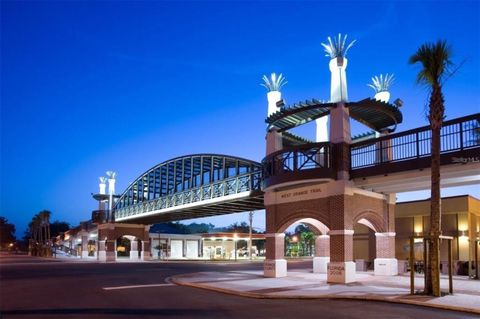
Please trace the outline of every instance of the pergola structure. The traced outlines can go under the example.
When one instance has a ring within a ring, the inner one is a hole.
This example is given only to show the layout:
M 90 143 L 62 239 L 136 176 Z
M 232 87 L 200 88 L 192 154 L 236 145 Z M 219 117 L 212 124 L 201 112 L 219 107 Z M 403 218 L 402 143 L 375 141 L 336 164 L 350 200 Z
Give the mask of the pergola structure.
M 349 102 L 344 104 L 349 110 L 349 114 L 351 118 L 378 132 L 387 130 L 393 132 L 398 124 L 402 123 L 403 117 L 399 109 L 395 105 L 369 98 L 356 102 Z M 336 103 L 325 103 L 315 99 L 299 102 L 289 106 L 282 105 L 279 110 L 268 117 L 265 121 L 268 125 L 268 129 L 274 129 L 278 132 L 286 132 L 291 129 L 328 115 L 330 114 L 330 109 L 335 107 Z

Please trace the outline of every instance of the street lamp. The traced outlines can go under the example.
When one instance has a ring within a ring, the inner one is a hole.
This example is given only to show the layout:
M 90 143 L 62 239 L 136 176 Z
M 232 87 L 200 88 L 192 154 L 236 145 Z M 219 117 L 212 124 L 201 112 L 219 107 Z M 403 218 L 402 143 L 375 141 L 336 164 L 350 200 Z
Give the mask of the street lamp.
M 249 213 L 249 236 L 248 251 L 249 259 L 252 260 L 252 232 L 253 214 L 255 212 L 251 211 Z
M 112 212 L 113 210 L 113 199 L 115 192 L 115 184 L 116 172 L 112 171 L 107 171 L 106 174 L 108 176 L 109 200 L 109 215 L 107 221 L 108 222 L 112 222 L 113 220 Z

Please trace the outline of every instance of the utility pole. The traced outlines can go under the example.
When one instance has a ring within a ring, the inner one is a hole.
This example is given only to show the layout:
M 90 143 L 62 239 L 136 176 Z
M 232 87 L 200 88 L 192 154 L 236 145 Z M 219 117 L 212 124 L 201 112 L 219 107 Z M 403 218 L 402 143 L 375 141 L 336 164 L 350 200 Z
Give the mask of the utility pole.
M 252 233 L 253 215 L 254 211 L 250 211 L 249 214 L 249 236 L 248 251 L 250 260 L 252 260 Z

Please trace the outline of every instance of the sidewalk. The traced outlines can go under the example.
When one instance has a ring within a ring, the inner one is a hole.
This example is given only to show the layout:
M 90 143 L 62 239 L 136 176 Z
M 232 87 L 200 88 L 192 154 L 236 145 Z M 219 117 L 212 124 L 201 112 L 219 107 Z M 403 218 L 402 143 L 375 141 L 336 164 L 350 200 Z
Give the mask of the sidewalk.
M 349 284 L 326 284 L 326 274 L 317 274 L 307 270 L 288 271 L 288 276 L 281 278 L 264 278 L 262 271 L 203 272 L 176 276 L 172 278 L 172 282 L 181 285 L 200 288 L 247 297 L 280 299 L 285 298 L 304 299 L 327 298 L 353 299 L 381 301 L 418 305 L 452 310 L 465 311 L 480 314 L 480 281 L 455 276 L 453 283 L 454 294 L 441 297 L 435 297 L 419 295 L 410 295 L 410 275 L 388 276 L 375 276 L 369 272 L 356 272 L 357 282 Z M 417 276 L 415 280 L 416 291 L 423 289 L 423 277 Z M 448 291 L 448 278 L 442 275 L 441 282 L 442 291 Z

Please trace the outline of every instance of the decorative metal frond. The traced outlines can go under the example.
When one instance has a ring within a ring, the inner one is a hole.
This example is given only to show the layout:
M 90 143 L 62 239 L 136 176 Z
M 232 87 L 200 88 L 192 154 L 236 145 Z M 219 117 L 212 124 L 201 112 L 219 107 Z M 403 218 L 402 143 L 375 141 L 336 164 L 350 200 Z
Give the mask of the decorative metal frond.
M 280 91 L 280 88 L 284 85 L 288 83 L 282 73 L 277 78 L 276 73 L 271 73 L 270 79 L 265 75 L 263 75 L 262 79 L 265 83 L 259 84 L 265 87 L 269 92 L 272 91 Z
M 102 176 L 103 177 L 99 177 L 99 180 L 101 184 L 105 184 L 107 180 L 107 178 Z
M 113 171 L 107 171 L 106 174 L 110 179 L 115 179 L 117 173 Z
M 388 91 L 391 85 L 394 81 L 394 74 L 390 74 L 390 75 L 387 73 L 384 78 L 383 75 L 382 73 L 381 75 L 372 77 L 372 83 L 366 85 L 368 86 L 375 90 L 376 93 Z
M 334 58 L 341 57 L 345 57 L 349 49 L 353 46 L 356 41 L 357 40 L 354 40 L 347 45 L 346 44 L 347 37 L 348 35 L 346 33 L 342 40 L 342 36 L 340 32 L 338 35 L 338 39 L 336 38 L 332 39 L 329 35 L 328 40 L 328 44 L 322 43 L 320 44 L 323 46 L 327 56 L 333 59 Z

